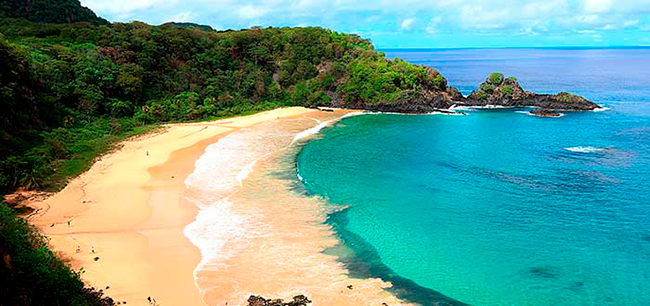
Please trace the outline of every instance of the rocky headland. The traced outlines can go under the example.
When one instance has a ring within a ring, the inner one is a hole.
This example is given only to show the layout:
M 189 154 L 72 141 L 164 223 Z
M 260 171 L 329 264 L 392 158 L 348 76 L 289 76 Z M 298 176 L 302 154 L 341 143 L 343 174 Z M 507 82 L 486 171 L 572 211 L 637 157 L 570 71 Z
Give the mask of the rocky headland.
M 533 92 L 525 91 L 520 85 L 515 77 L 504 78 L 503 74 L 499 73 L 492 73 L 484 82 L 463 101 L 459 104 L 470 106 L 491 106 L 514 107 L 533 107 L 537 108 L 530 113 L 540 116 L 555 117 L 560 115 L 554 111 L 590 111 L 601 107 L 600 106 L 580 96 L 564 92 L 553 94 L 538 94 Z
M 394 99 L 390 101 L 382 101 L 375 103 L 357 103 L 352 105 L 340 103 L 339 107 L 363 109 L 373 111 L 407 113 L 449 112 L 452 106 L 479 107 L 506 107 L 510 108 L 525 107 L 533 107 L 532 115 L 543 117 L 558 117 L 562 115 L 556 111 L 590 111 L 602 107 L 580 96 L 564 92 L 560 92 L 556 94 L 539 94 L 524 90 L 514 76 L 506 78 L 500 73 L 493 73 L 475 90 L 466 97 L 461 94 L 457 88 L 448 86 L 446 81 L 437 70 L 426 67 L 428 77 L 419 82 L 420 88 L 403 91 Z M 438 80 L 435 82 L 429 82 L 425 80 Z

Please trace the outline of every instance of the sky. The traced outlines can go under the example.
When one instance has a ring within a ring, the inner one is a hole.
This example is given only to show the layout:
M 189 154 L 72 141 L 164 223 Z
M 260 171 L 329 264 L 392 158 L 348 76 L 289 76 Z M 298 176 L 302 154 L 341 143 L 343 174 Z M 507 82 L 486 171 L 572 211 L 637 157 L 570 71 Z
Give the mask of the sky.
M 222 0 L 81 0 L 82 5 L 89 7 L 99 15 L 113 22 L 143 21 L 153 25 L 170 21 L 199 23 L 209 25 L 218 30 L 249 28 L 253 26 L 269 27 L 298 26 L 319 26 L 341 32 L 358 34 L 363 37 L 371 39 L 376 48 L 452 48 L 475 47 L 551 47 L 574 46 L 650 46 L 650 0 L 448 0 L 426 1 L 402 0 L 366 1 L 354 0 L 295 0 L 240 1 Z

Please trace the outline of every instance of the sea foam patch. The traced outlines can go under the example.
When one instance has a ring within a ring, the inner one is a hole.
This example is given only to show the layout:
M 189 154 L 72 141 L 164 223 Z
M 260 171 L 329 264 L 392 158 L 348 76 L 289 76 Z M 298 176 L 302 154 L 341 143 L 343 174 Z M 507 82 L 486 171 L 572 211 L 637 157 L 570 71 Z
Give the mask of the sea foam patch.
M 565 148 L 565 150 L 577 153 L 604 153 L 608 151 L 612 150 L 612 148 L 597 147 L 589 146 L 576 146 L 578 147 L 573 147 Z

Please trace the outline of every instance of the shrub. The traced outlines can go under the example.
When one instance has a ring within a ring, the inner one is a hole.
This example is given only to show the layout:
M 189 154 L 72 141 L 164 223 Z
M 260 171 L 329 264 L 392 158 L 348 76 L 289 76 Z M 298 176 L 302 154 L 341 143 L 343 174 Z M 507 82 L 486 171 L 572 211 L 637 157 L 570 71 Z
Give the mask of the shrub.
M 514 90 L 513 92 L 513 87 L 509 85 L 505 85 L 501 87 L 500 88 L 501 92 L 507 97 L 510 98 L 512 97 Z
M 442 75 L 440 74 L 438 74 L 434 79 L 434 86 L 439 89 L 441 90 L 445 90 L 446 88 L 446 81 Z
M 492 73 L 491 75 L 490 73 L 489 79 L 488 79 L 490 83 L 496 86 L 500 85 L 503 81 L 504 77 L 502 73 Z
M 481 84 L 480 89 L 485 92 L 489 92 L 493 90 L 494 90 L 494 86 L 486 83 L 482 83 L 484 84 Z
M 478 97 L 480 100 L 484 100 L 488 98 L 488 94 L 484 91 L 481 89 L 479 89 L 478 92 Z
M 516 77 L 512 76 L 508 77 L 507 79 L 514 82 L 518 82 L 518 79 Z

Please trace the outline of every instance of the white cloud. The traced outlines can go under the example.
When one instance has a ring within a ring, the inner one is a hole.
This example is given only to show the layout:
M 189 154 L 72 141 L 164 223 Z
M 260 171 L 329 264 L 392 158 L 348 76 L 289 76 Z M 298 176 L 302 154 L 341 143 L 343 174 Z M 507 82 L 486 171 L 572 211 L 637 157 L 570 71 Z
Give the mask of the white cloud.
M 173 1 L 157 0 L 115 0 L 111 1 L 95 0 L 84 0 L 80 3 L 98 12 L 104 12 L 114 14 L 127 14 L 139 10 L 156 7 L 174 5 L 178 1 L 172 0 Z
M 505 22 L 511 22 L 510 10 L 501 7 L 495 8 L 487 8 L 487 9 L 480 5 L 465 5 L 460 8 L 460 26 L 465 29 L 486 30 L 499 28 L 503 28 L 505 26 Z
M 404 19 L 401 23 L 401 29 L 404 30 L 410 30 L 415 22 L 416 22 L 416 18 L 406 18 L 408 19 Z
M 585 0 L 584 3 L 584 9 L 589 12 L 600 13 L 604 13 L 609 11 L 612 4 L 612 0 Z
M 430 34 L 434 34 L 438 32 L 438 24 L 442 22 L 442 18 L 440 17 L 433 17 L 430 22 L 425 29 L 426 32 Z
M 154 24 L 159 24 L 169 20 L 194 22 L 210 25 L 218 29 L 235 29 L 246 28 L 252 25 L 267 26 L 290 26 L 299 25 L 320 26 L 342 32 L 363 33 L 364 37 L 381 40 L 406 33 L 432 35 L 452 34 L 456 37 L 477 35 L 561 37 L 576 35 L 581 31 L 593 31 L 579 34 L 586 37 L 598 33 L 608 39 L 613 36 L 627 36 L 616 32 L 625 30 L 631 33 L 650 31 L 650 0 L 447 0 L 443 1 L 425 0 L 382 0 L 376 1 L 356 0 L 184 0 L 81 0 L 82 4 L 96 11 L 101 17 L 120 22 L 135 19 Z
M 624 28 L 635 27 L 639 25 L 639 20 L 634 20 L 630 21 L 627 21 L 623 23 L 623 26 Z
M 182 12 L 173 16 L 166 21 L 168 22 L 189 22 L 193 21 L 194 14 L 192 12 L 188 11 L 186 12 Z
M 237 11 L 237 13 L 241 18 L 248 19 L 253 19 L 261 17 L 265 15 L 268 11 L 268 9 L 262 7 L 250 5 L 251 4 L 244 6 L 240 7 Z

